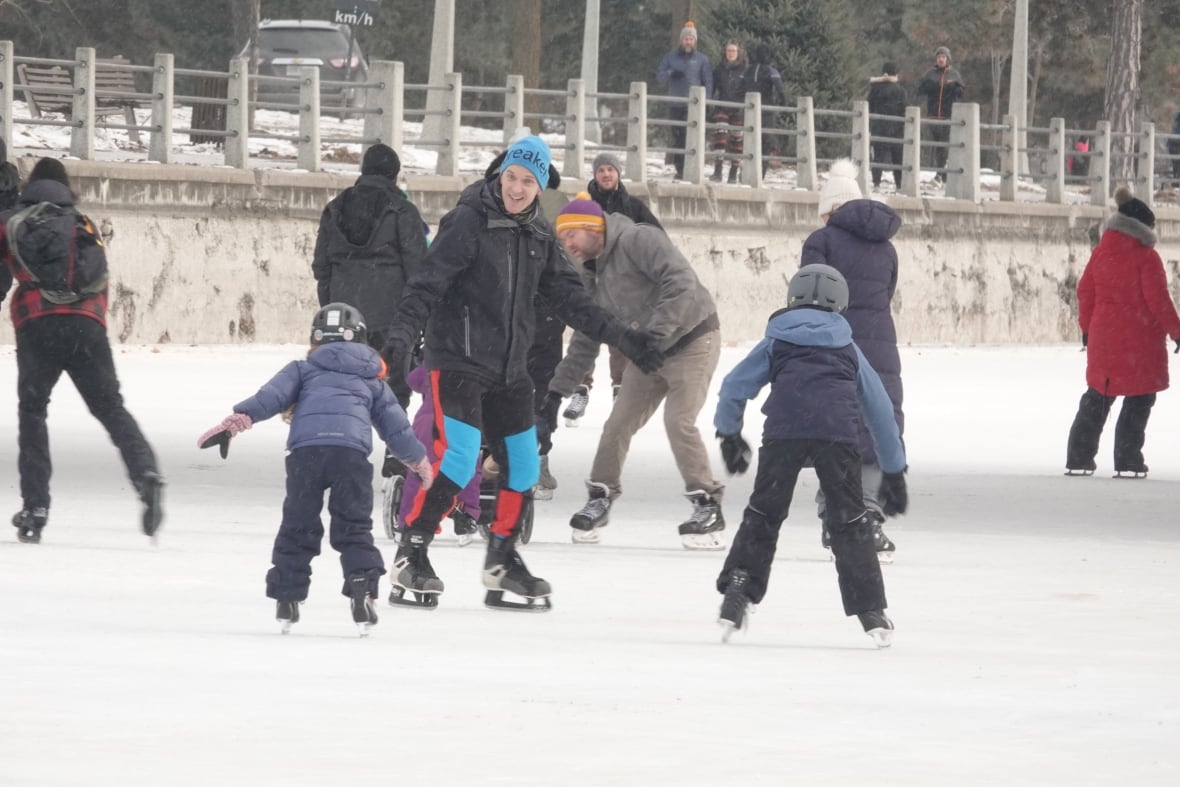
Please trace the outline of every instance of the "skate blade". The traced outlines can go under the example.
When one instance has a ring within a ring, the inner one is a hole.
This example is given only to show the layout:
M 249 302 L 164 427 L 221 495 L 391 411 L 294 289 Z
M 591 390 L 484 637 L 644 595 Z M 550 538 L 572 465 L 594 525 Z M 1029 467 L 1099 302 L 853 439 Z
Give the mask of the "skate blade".
M 1065 476 L 1079 476 L 1077 477 L 1091 476 L 1094 474 L 1094 470 L 1071 470 L 1067 469 L 1064 473 Z
M 510 611 L 529 612 L 549 612 L 552 608 L 550 596 L 530 597 L 523 597 L 525 601 L 512 601 L 504 599 L 505 590 L 489 590 L 485 597 L 485 606 L 490 609 Z
M 554 490 L 544 487 L 538 486 L 534 488 L 533 496 L 534 500 L 541 500 L 545 501 L 552 500 L 554 496 Z
M 366 638 L 369 636 L 372 626 L 370 622 L 366 621 L 356 623 L 358 630 L 359 637 Z
M 880 565 L 891 565 L 894 561 L 894 552 L 890 551 L 879 551 L 877 554 Z
M 290 632 L 294 621 L 288 620 L 279 620 L 280 628 L 280 634 L 284 635 L 288 635 Z
M 389 594 L 388 601 L 391 606 L 405 606 L 423 609 L 435 609 L 438 604 L 438 597 L 440 593 L 429 593 L 410 591 L 401 587 L 395 586 Z
M 1143 479 L 1147 478 L 1147 472 L 1124 471 L 1120 471 L 1111 476 L 1115 479 L 1127 479 L 1131 480 L 1138 479 Z
M 566 417 L 565 420 L 565 426 L 569 428 L 575 428 L 578 426 L 579 418 L 570 418 Z
M 575 528 L 571 528 L 571 542 L 577 544 L 596 544 L 600 542 L 600 535 L 597 528 L 590 530 L 582 530 Z
M 714 551 L 726 549 L 725 543 L 718 538 L 716 533 L 705 533 L 703 534 L 685 534 L 680 536 L 683 548 L 687 550 L 700 551 Z
M 893 630 L 882 628 L 874 628 L 865 633 L 871 638 L 878 649 L 886 649 L 891 647 L 892 642 Z
M 470 544 L 474 539 L 475 534 L 473 533 L 457 534 L 457 542 L 459 547 L 464 547 Z

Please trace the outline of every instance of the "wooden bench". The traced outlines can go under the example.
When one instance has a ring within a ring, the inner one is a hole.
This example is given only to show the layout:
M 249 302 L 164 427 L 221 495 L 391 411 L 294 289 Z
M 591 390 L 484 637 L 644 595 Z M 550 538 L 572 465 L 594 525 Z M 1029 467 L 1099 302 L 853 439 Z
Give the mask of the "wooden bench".
M 40 118 L 47 112 L 62 114 L 69 119 L 73 108 L 74 80 L 72 72 L 59 66 L 39 67 L 26 64 L 17 64 L 16 69 L 31 117 Z M 131 64 L 127 59 L 117 57 L 107 60 L 97 61 L 95 72 L 95 118 L 121 114 L 129 126 L 138 125 L 134 112 L 134 108 L 150 106 L 148 101 L 128 95 L 108 96 L 100 93 L 109 92 L 132 94 L 137 92 L 133 73 L 121 67 Z M 128 131 L 132 143 L 141 144 L 139 131 L 133 128 Z

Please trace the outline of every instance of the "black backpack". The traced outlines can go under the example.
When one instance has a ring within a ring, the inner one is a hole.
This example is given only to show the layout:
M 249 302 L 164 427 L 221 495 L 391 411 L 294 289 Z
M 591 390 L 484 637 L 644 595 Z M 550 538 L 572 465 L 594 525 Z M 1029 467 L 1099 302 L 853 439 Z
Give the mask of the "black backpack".
M 102 292 L 107 285 L 108 267 L 102 239 L 89 219 L 71 206 L 62 206 L 49 202 L 41 202 L 13 213 L 7 220 L 7 234 L 9 247 L 15 260 L 27 274 L 44 299 L 55 304 L 70 304 Z

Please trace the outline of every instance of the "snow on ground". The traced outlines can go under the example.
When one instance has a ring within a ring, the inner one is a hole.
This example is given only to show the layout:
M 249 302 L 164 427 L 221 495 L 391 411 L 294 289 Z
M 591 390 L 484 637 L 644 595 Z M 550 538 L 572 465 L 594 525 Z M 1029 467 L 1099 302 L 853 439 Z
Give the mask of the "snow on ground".
M 567 519 L 585 499 L 581 486 L 610 398 L 605 384 L 594 391 L 584 425 L 559 430 L 552 464 L 560 483 L 555 500 L 539 504 L 536 534 L 523 556 L 555 589 L 553 612 L 534 616 L 483 609 L 482 549 L 442 538 L 431 554 L 448 589 L 435 612 L 385 607 L 371 638 L 358 639 L 340 590 L 338 563 L 326 544 L 301 621 L 289 637 L 280 636 L 262 585 L 282 501 L 282 423 L 268 422 L 235 440 L 226 462 L 194 440 L 303 347 L 187 347 L 117 347 L 126 400 L 157 449 L 167 478 L 167 520 L 156 547 L 138 532 L 138 504 L 113 449 L 66 381 L 51 406 L 55 501 L 43 544 L 32 547 L 0 532 L 0 783 L 15 785 L 461 785 L 1067 785 L 1180 784 L 1179 539 L 1174 511 L 1180 488 L 1180 407 L 1171 391 L 1161 395 L 1148 432 L 1149 480 L 1112 480 L 1108 433 L 1094 478 L 1062 477 L 1065 438 L 1083 383 L 1084 355 L 1066 345 L 1026 348 L 904 347 L 911 513 L 886 526 L 898 546 L 898 561 L 885 570 L 896 644 L 882 652 L 842 613 L 833 569 L 820 548 L 811 477 L 803 481 L 781 539 L 770 591 L 746 632 L 720 644 L 714 582 L 723 554 L 682 551 L 674 527 L 689 512 L 657 419 L 636 438 L 612 523 L 598 547 L 570 544 Z M 20 506 L 15 469 L 15 358 L 0 347 L 0 448 L 4 515 Z M 752 484 L 752 475 L 730 479 L 724 507 L 733 532 Z M 731 369 L 745 349 L 727 348 L 719 370 Z M 755 440 L 760 417 L 752 406 L 746 434 Z M 700 428 L 713 435 L 707 410 Z M 387 559 L 394 548 L 377 535 Z

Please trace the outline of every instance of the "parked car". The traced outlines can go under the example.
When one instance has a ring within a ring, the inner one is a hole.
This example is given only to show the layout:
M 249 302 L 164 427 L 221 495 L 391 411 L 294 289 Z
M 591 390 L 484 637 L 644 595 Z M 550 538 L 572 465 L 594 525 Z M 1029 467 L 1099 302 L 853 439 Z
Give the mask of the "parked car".
M 258 76 L 299 76 L 301 67 L 317 65 L 320 69 L 321 91 L 321 106 L 344 105 L 352 107 L 363 106 L 365 91 L 337 85 L 324 85 L 325 82 L 363 83 L 367 78 L 367 63 L 357 42 L 353 39 L 350 53 L 350 30 L 347 25 L 311 20 L 263 20 L 259 27 L 257 70 Z M 256 101 L 289 104 L 298 104 L 299 84 L 259 80 Z M 249 57 L 248 42 L 238 57 Z

